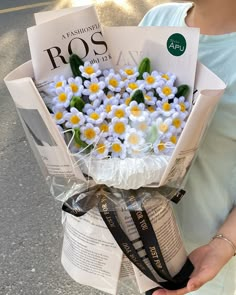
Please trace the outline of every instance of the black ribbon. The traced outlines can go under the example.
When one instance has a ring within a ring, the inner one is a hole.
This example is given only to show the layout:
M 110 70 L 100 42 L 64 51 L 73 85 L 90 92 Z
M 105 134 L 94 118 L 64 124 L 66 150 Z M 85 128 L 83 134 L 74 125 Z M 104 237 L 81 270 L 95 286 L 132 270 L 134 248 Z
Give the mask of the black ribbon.
M 147 213 L 143 205 L 143 201 L 139 197 L 136 191 L 126 191 L 116 190 L 103 186 L 95 186 L 81 193 L 76 194 L 67 200 L 63 205 L 62 209 L 67 212 L 75 216 L 79 217 L 83 215 L 92 208 L 98 207 L 100 214 L 117 243 L 123 252 L 134 265 L 149 278 L 166 289 L 173 290 L 179 289 L 185 287 L 193 270 L 193 265 L 188 258 L 178 274 L 173 277 L 170 274 L 166 265 L 159 243 Z M 115 195 L 117 191 L 124 201 L 138 232 L 145 251 L 153 269 L 150 269 L 144 261 L 139 255 L 133 244 L 127 236 L 120 225 L 116 210 L 120 200 L 117 199 Z M 162 280 L 158 279 L 159 276 Z

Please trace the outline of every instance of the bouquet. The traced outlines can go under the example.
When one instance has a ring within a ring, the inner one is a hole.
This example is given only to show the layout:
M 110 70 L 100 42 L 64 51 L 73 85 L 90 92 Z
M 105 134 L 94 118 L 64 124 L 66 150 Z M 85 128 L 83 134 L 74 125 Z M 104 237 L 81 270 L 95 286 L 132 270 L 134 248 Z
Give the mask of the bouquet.
M 91 176 L 96 183 L 123 189 L 137 189 L 160 180 L 186 122 L 190 109 L 190 104 L 187 98 L 189 91 L 189 85 L 176 85 L 176 75 L 170 72 L 163 73 L 151 68 L 151 62 L 149 58 L 144 58 L 138 67 L 127 66 L 117 72 L 111 68 L 102 71 L 97 63 L 84 62 L 74 53 L 70 58 L 70 64 L 74 76 L 67 79 L 63 76 L 57 76 L 46 91 L 51 92 L 52 98 L 46 101 L 53 118 L 66 141 L 71 154 L 78 159 L 77 162 L 84 174 Z
M 46 13 L 42 23 L 28 30 L 32 60 L 9 74 L 4 80 L 14 100 L 29 141 L 53 195 L 62 201 L 64 233 L 62 252 L 62 264 L 70 276 L 78 282 L 112 294 L 117 294 L 118 283 L 126 280 L 137 283 L 139 291 L 143 292 L 158 285 L 168 289 L 177 289 L 185 286 L 192 271 L 193 267 L 187 256 L 169 199 L 178 199 L 182 182 L 193 159 L 210 118 L 226 85 L 202 65 L 198 65 L 196 78 L 198 30 L 188 28 L 161 28 L 157 27 L 143 28 L 104 28 L 102 33 L 93 5 L 71 11 Z M 180 47 L 180 40 L 184 41 L 184 46 Z M 203 89 L 217 89 L 208 91 Z

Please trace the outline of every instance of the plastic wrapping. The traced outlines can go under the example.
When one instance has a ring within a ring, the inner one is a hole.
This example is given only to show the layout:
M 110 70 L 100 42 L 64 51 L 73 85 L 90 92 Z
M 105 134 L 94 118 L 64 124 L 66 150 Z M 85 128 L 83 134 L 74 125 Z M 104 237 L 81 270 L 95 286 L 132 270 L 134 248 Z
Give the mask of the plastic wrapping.
M 63 206 L 63 210 L 67 212 L 64 221 L 64 228 L 67 233 L 64 242 L 62 261 L 64 267 L 71 276 L 79 283 L 85 283 L 81 277 L 88 270 L 84 270 L 86 258 L 90 253 L 85 253 L 82 261 L 77 252 L 78 243 L 94 245 L 90 248 L 94 255 L 94 265 L 101 259 L 93 253 L 104 253 L 104 264 L 100 271 L 104 271 L 105 281 L 101 287 L 98 273 L 91 270 L 91 281 L 89 285 L 112 294 L 116 294 L 119 281 L 127 284 L 127 288 L 133 284 L 140 293 L 159 285 L 169 289 L 175 289 L 183 287 L 192 271 L 193 267 L 187 256 L 170 202 L 154 189 L 148 188 L 128 191 L 96 186 L 69 199 Z M 84 229 L 84 224 L 90 224 L 90 231 Z M 122 259 L 121 248 L 127 259 Z M 75 266 L 75 259 L 81 260 L 79 264 Z M 82 240 L 73 238 L 84 235 Z M 117 243 L 111 244 L 112 236 Z M 70 245 L 69 251 L 66 245 Z M 76 216 L 75 220 L 71 215 Z M 110 231 L 105 230 L 106 226 Z M 77 227 L 76 223 L 81 225 Z

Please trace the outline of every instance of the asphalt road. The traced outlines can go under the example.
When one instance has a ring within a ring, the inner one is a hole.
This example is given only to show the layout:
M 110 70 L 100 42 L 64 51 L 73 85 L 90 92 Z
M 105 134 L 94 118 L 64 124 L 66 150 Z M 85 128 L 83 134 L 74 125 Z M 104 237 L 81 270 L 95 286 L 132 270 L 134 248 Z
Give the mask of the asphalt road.
M 64 0 L 58 1 L 30 0 L 0 0 L 0 7 L 0 144 L 0 295 L 57 295 L 61 294 L 68 295 L 80 295 L 105 294 L 92 289 L 75 283 L 65 272 L 60 263 L 60 253 L 63 234 L 60 221 L 61 215 L 61 204 L 53 199 L 43 178 L 27 142 L 12 100 L 2 80 L 5 75 L 18 66 L 30 59 L 26 29 L 34 24 L 33 13 L 45 10 L 50 10 L 56 7 L 61 8 L 77 4 L 85 1 L 80 0 L 74 1 Z M 123 0 L 103 1 L 92 1 L 96 6 L 100 20 L 105 25 L 137 25 L 147 10 L 162 1 Z M 33 5 L 29 8 L 25 5 Z

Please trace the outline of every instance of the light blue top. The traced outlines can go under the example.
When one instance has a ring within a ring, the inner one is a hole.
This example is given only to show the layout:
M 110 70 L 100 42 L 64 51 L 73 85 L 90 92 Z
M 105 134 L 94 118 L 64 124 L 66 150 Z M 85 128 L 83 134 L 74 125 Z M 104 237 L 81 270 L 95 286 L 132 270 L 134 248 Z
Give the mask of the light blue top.
M 220 102 L 215 115 L 207 132 L 207 134 L 202 144 L 197 158 L 190 171 L 186 188 L 187 194 L 177 206 L 175 206 L 186 244 L 187 249 L 190 251 L 195 248 L 208 242 L 226 218 L 230 211 L 236 203 L 236 32 L 230 34 L 209 36 L 205 35 L 200 35 L 199 54 L 199 60 L 225 82 L 227 86 L 225 93 Z M 157 6 L 148 12 L 140 24 L 143 26 L 186 26 L 185 19 L 187 12 L 193 4 L 189 3 L 170 3 Z M 236 262 L 234 257 L 213 281 L 207 284 L 197 292 L 190 293 L 192 294 L 211 295 L 236 295 Z

